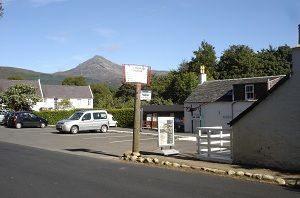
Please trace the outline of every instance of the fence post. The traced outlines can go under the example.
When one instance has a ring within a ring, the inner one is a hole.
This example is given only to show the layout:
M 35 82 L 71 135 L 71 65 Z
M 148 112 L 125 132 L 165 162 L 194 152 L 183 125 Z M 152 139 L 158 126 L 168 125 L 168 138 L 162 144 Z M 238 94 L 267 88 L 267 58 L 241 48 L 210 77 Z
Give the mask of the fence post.
M 211 139 L 210 141 L 211 137 L 211 130 L 208 130 L 207 135 L 207 143 L 208 153 L 208 157 L 210 157 L 211 151 Z

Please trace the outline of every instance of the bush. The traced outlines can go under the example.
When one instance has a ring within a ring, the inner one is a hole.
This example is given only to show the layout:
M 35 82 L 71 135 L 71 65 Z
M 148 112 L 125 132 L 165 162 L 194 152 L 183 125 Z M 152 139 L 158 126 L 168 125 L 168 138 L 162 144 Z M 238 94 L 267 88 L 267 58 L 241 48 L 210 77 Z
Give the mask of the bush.
M 108 110 L 108 113 L 113 115 L 114 117 L 118 122 L 118 126 L 123 127 L 133 127 L 134 121 L 134 109 L 132 108 L 123 108 L 121 109 L 112 109 Z
M 132 108 L 123 108 L 121 109 L 112 109 L 108 110 L 108 113 L 112 114 L 114 117 L 118 122 L 118 126 L 123 127 L 133 127 L 134 121 L 134 109 Z M 69 117 L 76 111 L 79 111 L 77 110 L 42 110 L 44 111 L 35 112 L 35 114 L 48 120 L 48 124 L 50 125 L 54 125 L 60 120 L 65 119 Z
M 75 110 L 47 110 L 43 111 L 35 112 L 35 114 L 48 120 L 48 125 L 54 125 L 60 120 L 65 119 L 71 116 L 75 111 Z

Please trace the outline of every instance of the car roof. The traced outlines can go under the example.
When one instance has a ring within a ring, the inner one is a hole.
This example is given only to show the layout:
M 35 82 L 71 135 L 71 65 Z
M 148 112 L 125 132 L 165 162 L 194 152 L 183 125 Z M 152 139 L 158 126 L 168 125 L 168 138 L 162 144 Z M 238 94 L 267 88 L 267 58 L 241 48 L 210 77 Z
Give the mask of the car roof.
M 107 111 L 105 110 L 80 110 L 82 111 L 77 111 L 77 114 L 79 112 L 83 113 L 87 113 L 87 112 L 91 113 L 96 112 L 103 112 L 107 113 Z

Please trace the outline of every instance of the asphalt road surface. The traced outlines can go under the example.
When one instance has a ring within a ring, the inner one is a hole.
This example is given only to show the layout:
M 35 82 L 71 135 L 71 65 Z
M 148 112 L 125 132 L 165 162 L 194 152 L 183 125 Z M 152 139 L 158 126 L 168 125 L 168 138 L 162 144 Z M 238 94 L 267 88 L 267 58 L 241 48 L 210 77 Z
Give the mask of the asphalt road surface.
M 0 197 L 7 198 L 65 198 L 116 197 L 128 197 L 132 198 L 139 197 L 171 197 L 173 198 L 178 197 L 182 198 L 191 197 L 228 197 L 232 198 L 237 197 L 274 197 L 286 198 L 291 197 L 295 198 L 300 196 L 299 190 L 286 188 L 280 186 L 248 181 L 243 181 L 230 178 L 198 173 L 193 173 L 160 168 L 150 167 L 136 164 L 132 164 L 110 160 L 97 159 L 88 157 L 62 153 L 8 143 L 0 142 Z

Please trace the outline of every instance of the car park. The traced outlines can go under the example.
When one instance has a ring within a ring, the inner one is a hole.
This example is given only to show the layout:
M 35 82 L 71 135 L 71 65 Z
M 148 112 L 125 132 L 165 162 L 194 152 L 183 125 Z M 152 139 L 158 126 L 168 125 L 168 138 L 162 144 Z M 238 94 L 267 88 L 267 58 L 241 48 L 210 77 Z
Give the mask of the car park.
M 15 112 L 8 116 L 7 125 L 7 127 L 14 127 L 18 129 L 22 128 L 23 127 L 37 127 L 44 128 L 48 125 L 48 121 L 45 119 L 36 115 L 31 112 Z
M 56 125 L 56 129 L 60 132 L 69 132 L 73 134 L 75 134 L 79 132 L 80 131 L 97 131 L 99 130 L 104 133 L 108 131 L 109 125 L 107 111 L 103 110 L 87 110 L 83 111 L 80 111 L 76 112 L 67 119 L 58 121 Z

